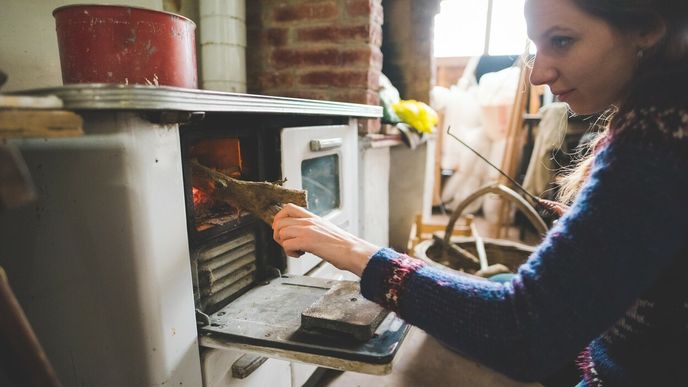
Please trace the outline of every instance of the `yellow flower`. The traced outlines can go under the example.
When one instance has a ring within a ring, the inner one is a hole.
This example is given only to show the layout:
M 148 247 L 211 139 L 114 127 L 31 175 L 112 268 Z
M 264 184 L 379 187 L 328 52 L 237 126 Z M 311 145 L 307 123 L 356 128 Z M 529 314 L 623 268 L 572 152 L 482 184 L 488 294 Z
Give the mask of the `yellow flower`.
M 424 103 L 414 100 L 402 100 L 392 105 L 392 108 L 399 118 L 404 122 L 408 124 L 417 130 L 422 133 L 432 133 L 433 130 L 438 121 L 438 115 L 431 107 Z

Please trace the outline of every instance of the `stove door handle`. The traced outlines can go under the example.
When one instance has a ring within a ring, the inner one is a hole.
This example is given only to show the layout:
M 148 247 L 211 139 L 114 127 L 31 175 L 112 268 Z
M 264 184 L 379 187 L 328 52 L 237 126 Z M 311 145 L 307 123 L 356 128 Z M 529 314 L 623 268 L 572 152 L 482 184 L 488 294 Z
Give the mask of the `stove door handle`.
M 316 139 L 310 140 L 309 146 L 311 151 L 315 152 L 324 151 L 341 147 L 343 143 L 343 138 L 327 138 L 325 139 Z

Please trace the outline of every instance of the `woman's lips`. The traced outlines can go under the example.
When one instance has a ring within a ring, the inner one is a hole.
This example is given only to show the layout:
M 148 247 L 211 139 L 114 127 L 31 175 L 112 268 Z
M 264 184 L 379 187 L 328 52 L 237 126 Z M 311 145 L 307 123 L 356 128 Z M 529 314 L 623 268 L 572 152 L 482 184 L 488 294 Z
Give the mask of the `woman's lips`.
M 555 94 L 558 98 L 560 101 L 565 102 L 570 96 L 573 91 L 575 91 L 575 89 L 570 89 L 562 92 L 556 92 L 552 93 Z

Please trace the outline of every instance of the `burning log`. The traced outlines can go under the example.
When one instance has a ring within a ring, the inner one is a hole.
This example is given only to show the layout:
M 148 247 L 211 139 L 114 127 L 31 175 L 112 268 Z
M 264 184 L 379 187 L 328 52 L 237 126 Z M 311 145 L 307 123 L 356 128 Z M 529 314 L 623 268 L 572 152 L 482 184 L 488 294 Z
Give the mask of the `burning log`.
M 199 189 L 216 200 L 227 202 L 231 205 L 253 213 L 271 226 L 275 215 L 285 203 L 293 203 L 303 207 L 307 206 L 307 192 L 303 190 L 288 189 L 281 186 L 277 183 L 244 181 L 236 179 L 202 165 L 195 160 L 191 162 L 192 170 L 192 180 L 193 186 Z

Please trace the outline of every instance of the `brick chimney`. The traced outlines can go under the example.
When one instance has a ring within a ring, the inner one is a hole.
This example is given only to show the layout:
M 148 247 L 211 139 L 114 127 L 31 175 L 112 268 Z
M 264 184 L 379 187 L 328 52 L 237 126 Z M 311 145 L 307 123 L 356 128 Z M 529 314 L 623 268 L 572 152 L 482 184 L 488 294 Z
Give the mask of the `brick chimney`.
M 381 51 L 383 14 L 382 0 L 252 0 L 246 2 L 247 12 L 247 88 L 249 93 L 379 105 L 378 84 L 382 66 L 382 55 Z M 365 131 L 375 130 L 369 126 Z
M 440 9 L 440 0 L 382 0 L 385 12 L 384 39 L 382 49 L 385 54 L 383 67 L 385 74 L 397 88 L 404 99 L 413 99 L 428 102 L 433 84 L 433 75 L 434 60 L 433 56 L 434 18 Z

